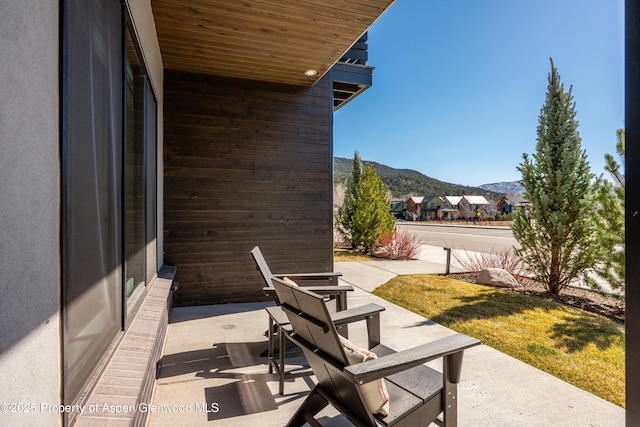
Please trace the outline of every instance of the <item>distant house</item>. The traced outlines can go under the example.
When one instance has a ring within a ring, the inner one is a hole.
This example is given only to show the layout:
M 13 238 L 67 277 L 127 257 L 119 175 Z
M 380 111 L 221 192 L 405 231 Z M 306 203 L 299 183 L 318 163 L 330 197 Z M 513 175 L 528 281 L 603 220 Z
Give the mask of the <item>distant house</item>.
M 460 201 L 462 198 L 462 196 L 445 196 L 441 198 L 443 204 L 440 209 L 436 212 L 437 219 L 442 220 L 449 220 L 458 218 L 459 211 L 458 209 Z
M 481 208 L 485 215 L 492 214 L 492 205 L 482 196 L 435 196 L 433 195 L 420 197 L 416 196 L 409 197 L 406 202 L 404 208 L 404 218 L 411 221 L 430 220 L 457 219 L 461 211 L 464 217 L 469 218 L 473 216 L 477 208 Z M 399 204 L 396 207 L 392 202 L 392 212 L 396 213 L 401 211 Z
M 422 211 L 422 203 L 424 197 L 411 196 L 407 201 L 406 206 L 406 214 L 405 218 L 408 220 L 415 221 L 421 219 Z
M 392 200 L 390 203 L 390 211 L 394 216 L 394 217 L 399 219 L 403 219 L 405 218 L 406 208 L 406 204 L 405 200 Z
M 501 215 L 510 214 L 514 212 L 518 207 L 524 207 L 525 209 L 529 209 L 531 204 L 521 196 L 517 195 L 512 195 L 509 197 L 505 196 L 500 200 L 496 206 L 496 211 Z
M 513 212 L 514 207 L 512 203 L 510 203 L 507 197 L 503 196 L 496 206 L 496 211 L 501 215 L 509 214 Z
M 462 200 L 463 196 L 446 196 L 444 197 L 445 203 L 445 208 L 452 209 L 458 209 L 461 200 Z
M 469 218 L 473 217 L 477 209 L 479 208 L 486 213 L 486 208 L 490 206 L 490 204 L 483 196 L 465 195 L 460 198 L 458 205 L 458 210 L 462 213 L 464 217 Z
M 438 211 L 444 207 L 445 203 L 441 197 L 437 196 L 425 196 L 422 201 L 422 219 L 429 220 L 433 220 L 438 219 Z

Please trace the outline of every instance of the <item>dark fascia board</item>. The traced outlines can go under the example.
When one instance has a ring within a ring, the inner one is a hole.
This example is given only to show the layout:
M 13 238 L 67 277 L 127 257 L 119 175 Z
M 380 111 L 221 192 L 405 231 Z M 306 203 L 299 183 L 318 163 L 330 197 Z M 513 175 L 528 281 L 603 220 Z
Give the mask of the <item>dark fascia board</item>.
M 335 81 L 370 86 L 372 85 L 372 78 L 374 67 L 343 63 L 336 63 L 330 70 L 332 81 Z
M 374 67 L 342 63 L 337 63 L 330 69 L 330 76 L 332 83 L 344 83 L 353 84 L 358 86 L 358 90 L 354 92 L 347 99 L 343 99 L 338 104 L 334 106 L 334 111 L 336 111 L 351 101 L 370 87 L 371 87 Z

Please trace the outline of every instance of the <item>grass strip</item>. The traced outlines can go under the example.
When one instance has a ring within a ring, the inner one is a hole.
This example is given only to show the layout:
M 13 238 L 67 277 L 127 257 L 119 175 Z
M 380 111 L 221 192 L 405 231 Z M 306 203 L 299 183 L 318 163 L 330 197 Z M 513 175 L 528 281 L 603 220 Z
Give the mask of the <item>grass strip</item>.
M 605 317 L 541 298 L 434 275 L 407 275 L 397 277 L 376 289 L 373 294 L 458 332 L 478 338 L 485 344 L 622 407 L 625 405 L 625 365 L 624 326 Z
M 334 262 L 338 262 L 361 261 L 375 261 L 376 258 L 369 256 L 360 254 L 352 250 L 348 249 L 334 248 Z

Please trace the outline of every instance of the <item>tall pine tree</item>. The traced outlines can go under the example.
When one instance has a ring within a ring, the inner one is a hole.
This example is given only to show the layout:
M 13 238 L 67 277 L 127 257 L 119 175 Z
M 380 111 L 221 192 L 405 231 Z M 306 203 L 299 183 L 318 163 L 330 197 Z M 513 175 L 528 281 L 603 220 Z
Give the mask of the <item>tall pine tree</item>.
M 348 181 L 343 204 L 339 208 L 336 220 L 336 228 L 345 240 L 351 241 L 353 248 L 364 253 L 369 253 L 376 248 L 383 236 L 392 234 L 395 224 L 395 219 L 390 210 L 390 202 L 387 196 L 385 186 L 378 176 L 373 166 L 367 165 L 364 169 L 359 154 L 355 151 L 351 176 Z
M 595 233 L 595 202 L 593 180 L 586 154 L 582 149 L 571 88 L 566 93 L 551 59 L 551 71 L 548 78 L 546 100 L 539 117 L 536 151 L 532 159 L 525 153 L 518 169 L 521 173 L 525 196 L 532 204 L 530 214 L 520 209 L 514 217 L 513 234 L 521 247 L 516 251 L 535 278 L 544 284 L 549 292 L 557 294 L 573 280 L 586 272 L 599 262 L 599 254 Z
M 371 165 L 367 165 L 362 172 L 359 186 L 357 190 L 357 197 L 355 202 L 351 226 L 352 247 L 364 253 L 371 253 L 379 244 L 382 237 L 392 233 L 395 225 L 395 218 L 390 211 L 390 202 L 386 194 L 386 188 L 376 173 L 375 168 Z

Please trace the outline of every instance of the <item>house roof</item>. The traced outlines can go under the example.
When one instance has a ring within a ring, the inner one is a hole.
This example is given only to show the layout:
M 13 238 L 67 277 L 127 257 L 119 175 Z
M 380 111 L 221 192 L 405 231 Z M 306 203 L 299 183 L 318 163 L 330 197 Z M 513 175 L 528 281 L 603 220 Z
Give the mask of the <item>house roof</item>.
M 410 196 L 408 200 L 410 200 L 417 204 L 421 204 L 424 198 L 425 197 L 412 196 L 411 198 Z
M 432 195 L 430 196 L 426 196 L 424 197 L 422 202 L 425 203 L 427 203 L 433 200 L 433 199 L 437 199 L 442 200 L 439 196 Z
M 507 205 L 509 205 L 508 201 L 509 199 L 505 196 L 503 196 L 501 200 L 498 203 L 496 207 L 499 210 L 504 203 L 507 203 Z
M 445 196 L 445 199 L 452 205 L 458 205 L 463 197 L 464 196 Z
M 298 0 L 294 1 L 266 0 L 239 1 L 219 0 L 153 0 L 151 4 L 164 65 L 168 69 L 247 79 L 307 86 L 313 85 L 337 62 L 391 4 L 394 0 L 370 0 L 366 1 L 338 0 Z M 305 70 L 316 70 L 318 74 L 311 76 L 305 75 Z
M 405 206 L 404 207 L 405 203 L 403 200 L 393 200 L 395 201 L 391 201 L 391 209 L 390 207 L 391 212 L 401 212 L 404 210 Z
M 467 195 L 462 198 L 466 199 L 469 204 L 474 205 L 486 205 L 491 204 L 482 196 L 477 196 Z

